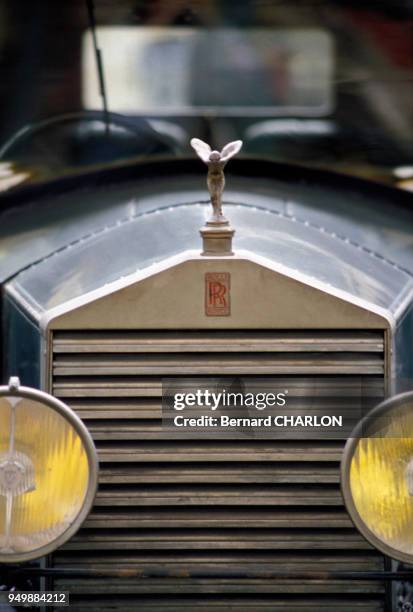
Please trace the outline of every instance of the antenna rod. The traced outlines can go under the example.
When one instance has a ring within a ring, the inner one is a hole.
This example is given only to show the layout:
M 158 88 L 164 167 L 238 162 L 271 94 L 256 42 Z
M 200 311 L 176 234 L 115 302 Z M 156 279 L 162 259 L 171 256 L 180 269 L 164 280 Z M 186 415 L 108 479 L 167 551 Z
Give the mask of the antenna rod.
M 106 128 L 106 135 L 109 135 L 109 117 L 107 99 L 103 65 L 103 57 L 97 41 L 96 29 L 95 12 L 94 0 L 86 0 L 90 29 L 91 29 L 93 42 L 98 74 L 99 87 L 100 93 L 102 99 L 104 119 Z

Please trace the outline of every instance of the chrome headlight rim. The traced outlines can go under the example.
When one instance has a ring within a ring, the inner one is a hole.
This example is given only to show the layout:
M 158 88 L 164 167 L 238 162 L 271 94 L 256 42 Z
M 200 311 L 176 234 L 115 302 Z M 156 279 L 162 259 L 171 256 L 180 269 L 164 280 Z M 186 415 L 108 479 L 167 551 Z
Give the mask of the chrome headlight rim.
M 413 391 L 409 391 L 398 394 L 386 399 L 374 408 L 363 418 L 359 422 L 355 427 L 343 450 L 340 469 L 340 485 L 345 507 L 353 524 L 365 539 L 375 548 L 390 558 L 408 564 L 413 564 L 413 554 L 409 554 L 399 550 L 387 544 L 375 535 L 362 519 L 354 503 L 350 485 L 350 469 L 355 452 L 360 439 L 367 437 L 361 435 L 365 426 L 365 419 L 374 419 L 382 417 L 398 408 L 400 408 L 409 403 L 413 404 Z
M 4 397 L 8 398 L 12 397 L 32 400 L 46 405 L 60 415 L 71 424 L 83 443 L 87 457 L 89 469 L 87 491 L 80 511 L 73 523 L 54 540 L 45 545 L 34 550 L 15 554 L 0 555 L 0 564 L 20 563 L 41 558 L 50 554 L 70 539 L 80 528 L 91 511 L 96 496 L 98 485 L 99 464 L 97 454 L 93 440 L 87 428 L 74 411 L 61 401 L 45 392 L 32 388 L 18 385 L 14 386 L 10 384 L 7 386 L 0 386 L 0 399 Z

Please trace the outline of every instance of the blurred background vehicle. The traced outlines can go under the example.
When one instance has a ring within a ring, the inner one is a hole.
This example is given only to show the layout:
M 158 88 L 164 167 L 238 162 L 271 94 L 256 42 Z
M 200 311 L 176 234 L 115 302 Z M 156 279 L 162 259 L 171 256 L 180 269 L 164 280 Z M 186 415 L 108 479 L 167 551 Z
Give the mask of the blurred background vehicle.
M 413 173 L 413 12 L 407 1 L 352 1 L 302 0 L 298 2 L 250 0 L 240 3 L 225 1 L 106 0 L 58 2 L 39 0 L 34 3 L 3 0 L 0 6 L 0 186 L 6 190 L 28 180 L 42 180 L 122 160 L 160 156 L 188 156 L 189 137 L 195 135 L 219 147 L 231 139 L 244 139 L 243 154 L 328 169 L 411 188 Z

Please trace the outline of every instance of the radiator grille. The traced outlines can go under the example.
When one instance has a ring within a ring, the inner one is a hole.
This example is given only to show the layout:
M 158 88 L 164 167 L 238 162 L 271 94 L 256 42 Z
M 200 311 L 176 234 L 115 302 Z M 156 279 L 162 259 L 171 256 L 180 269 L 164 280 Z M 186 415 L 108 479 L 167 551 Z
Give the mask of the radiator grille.
M 340 395 L 327 389 L 339 389 L 348 406 L 363 380 L 363 387 L 377 400 L 383 395 L 384 361 L 382 332 L 160 332 L 64 332 L 53 334 L 53 394 L 67 402 L 85 422 L 96 442 L 101 466 L 99 491 L 93 510 L 81 531 L 53 555 L 54 567 L 135 568 L 174 573 L 174 577 L 100 580 L 61 578 L 54 586 L 72 592 L 73 609 L 166 610 L 254 610 L 315 611 L 384 610 L 384 584 L 366 581 L 289 581 L 226 576 L 227 571 L 383 570 L 383 558 L 355 531 L 343 506 L 339 488 L 339 464 L 343 442 L 330 440 L 191 439 L 177 439 L 161 429 L 161 377 L 216 375 L 276 376 L 279 388 L 291 388 L 307 396 L 315 376 L 325 376 L 327 395 Z M 177 578 L 176 571 L 197 573 L 197 578 Z M 222 570 L 222 577 L 208 577 L 208 573 Z

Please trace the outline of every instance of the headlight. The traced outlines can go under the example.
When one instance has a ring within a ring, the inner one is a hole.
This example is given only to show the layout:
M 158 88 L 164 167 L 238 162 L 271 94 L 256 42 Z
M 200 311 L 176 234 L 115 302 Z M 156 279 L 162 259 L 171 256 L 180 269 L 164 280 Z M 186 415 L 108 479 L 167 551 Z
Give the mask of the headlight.
M 355 525 L 370 543 L 390 557 L 408 563 L 413 563 L 413 392 L 401 394 L 383 402 L 369 413 L 367 417 L 359 423 L 346 445 L 343 456 L 341 477 L 343 497 L 348 511 Z
M 86 517 L 93 503 L 97 485 L 97 458 L 93 442 L 86 428 L 73 411 L 60 401 L 40 391 L 19 386 L 18 379 L 11 379 L 9 387 L 0 387 L 0 562 L 16 562 L 37 558 L 49 553 L 66 541 L 74 534 Z

